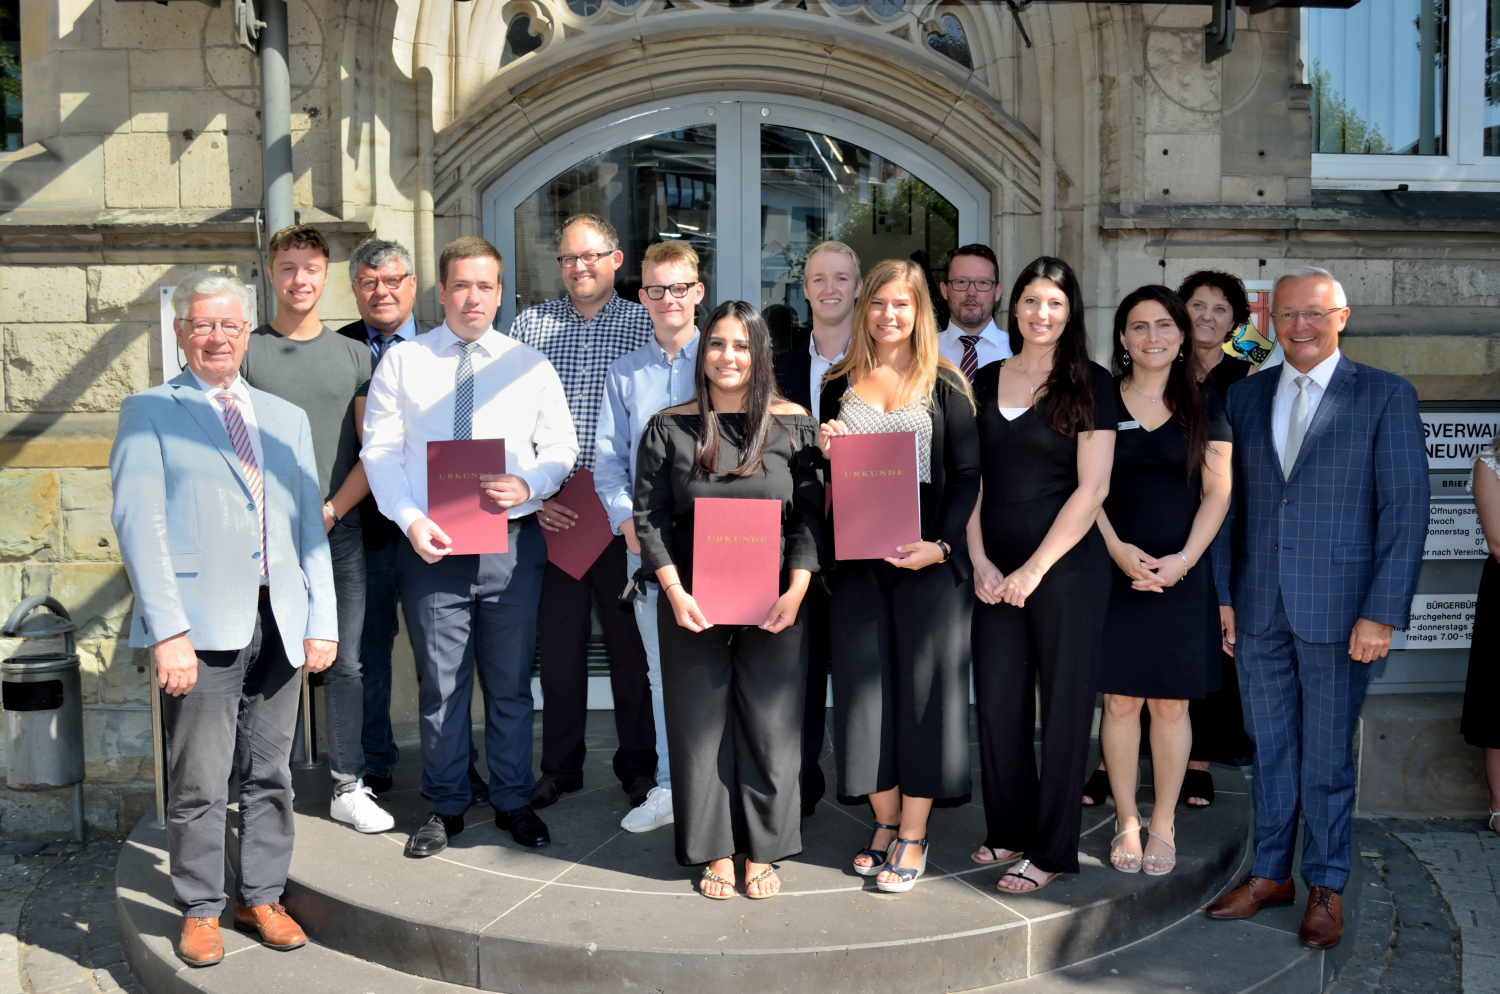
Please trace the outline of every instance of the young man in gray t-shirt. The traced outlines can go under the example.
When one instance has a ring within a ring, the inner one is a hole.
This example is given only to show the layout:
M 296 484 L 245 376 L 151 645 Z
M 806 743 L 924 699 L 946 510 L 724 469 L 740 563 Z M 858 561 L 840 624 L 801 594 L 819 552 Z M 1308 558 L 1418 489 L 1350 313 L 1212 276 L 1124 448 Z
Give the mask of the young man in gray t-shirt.
M 331 817 L 367 833 L 388 831 L 395 824 L 391 815 L 374 803 L 373 794 L 361 782 L 366 768 L 362 749 L 363 697 L 359 652 L 363 627 L 366 572 L 358 505 L 370 489 L 359 457 L 360 445 L 356 427 L 356 407 L 362 408 L 374 364 L 371 351 L 323 326 L 317 312 L 327 275 L 329 248 L 320 232 L 302 224 L 277 231 L 271 241 L 269 274 L 277 305 L 276 317 L 250 334 L 240 373 L 250 385 L 301 406 L 309 421 L 332 559 L 340 638 L 336 662 L 323 674 L 328 718 L 329 766 L 335 785 Z

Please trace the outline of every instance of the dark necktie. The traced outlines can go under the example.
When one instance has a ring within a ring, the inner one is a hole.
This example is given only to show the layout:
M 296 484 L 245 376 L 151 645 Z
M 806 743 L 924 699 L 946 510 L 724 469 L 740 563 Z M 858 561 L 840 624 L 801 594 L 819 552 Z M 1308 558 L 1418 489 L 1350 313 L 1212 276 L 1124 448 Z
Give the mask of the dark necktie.
M 973 335 L 960 335 L 959 340 L 963 347 L 963 351 L 960 366 L 962 373 L 972 385 L 978 368 L 976 345 L 981 336 Z
M 396 340 L 395 333 L 391 334 L 377 334 L 375 341 L 375 351 L 377 364 L 381 360 L 386 352 Z

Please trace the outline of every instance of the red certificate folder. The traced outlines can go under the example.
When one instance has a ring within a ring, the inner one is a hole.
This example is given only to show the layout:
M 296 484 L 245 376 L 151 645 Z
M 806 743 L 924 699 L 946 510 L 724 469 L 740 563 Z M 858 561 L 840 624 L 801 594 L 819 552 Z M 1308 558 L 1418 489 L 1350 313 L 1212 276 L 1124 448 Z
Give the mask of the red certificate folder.
M 919 477 L 916 432 L 839 435 L 832 439 L 830 453 L 835 552 L 839 560 L 874 559 L 896 556 L 897 547 L 921 540 Z
M 614 538 L 607 514 L 594 489 L 594 477 L 586 468 L 579 468 L 571 479 L 553 499 L 579 515 L 571 527 L 555 532 L 543 530 L 548 548 L 548 560 L 575 579 L 580 580 Z
M 710 624 L 762 625 L 780 595 L 781 541 L 781 501 L 766 499 L 695 498 L 694 518 L 692 596 Z
M 479 476 L 506 473 L 505 443 L 501 438 L 427 442 L 428 515 L 452 541 L 451 555 L 503 553 L 508 551 L 508 513 L 481 491 Z

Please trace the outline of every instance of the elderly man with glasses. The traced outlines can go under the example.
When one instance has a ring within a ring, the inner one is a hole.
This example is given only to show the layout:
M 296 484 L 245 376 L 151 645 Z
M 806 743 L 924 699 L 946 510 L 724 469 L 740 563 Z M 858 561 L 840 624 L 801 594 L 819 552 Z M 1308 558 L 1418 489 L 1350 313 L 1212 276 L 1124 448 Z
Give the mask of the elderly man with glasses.
M 618 746 L 613 757 L 613 769 L 634 808 L 644 803 L 655 782 L 656 746 L 645 650 L 633 618 L 616 608 L 626 569 L 626 540 L 617 534 L 580 580 L 548 562 L 538 617 L 543 718 L 541 774 L 531 799 L 533 808 L 543 808 L 582 786 L 588 689 L 587 647 L 591 630 L 591 603 L 596 601 L 609 663 Z M 590 213 L 569 217 L 557 231 L 558 263 L 567 295 L 529 308 L 516 317 L 509 335 L 545 354 L 561 379 L 581 445 L 576 467 L 594 473 L 596 456 L 595 437 L 610 364 L 646 344 L 654 330 L 646 308 L 619 296 L 614 289 L 616 273 L 624 261 L 617 233 L 608 220 Z M 537 517 L 549 537 L 575 525 L 578 512 L 555 497 L 546 501 Z
M 166 816 L 170 870 L 176 904 L 184 916 L 177 954 L 192 967 L 210 966 L 224 957 L 218 922 L 225 906 L 225 826 L 231 769 L 238 756 L 239 824 L 234 923 L 277 950 L 305 945 L 306 935 L 280 904 L 292 854 L 294 826 L 289 758 L 300 692 L 299 666 L 316 673 L 332 665 L 337 647 L 338 617 L 313 432 L 301 407 L 248 385 L 238 371 L 249 339 L 248 289 L 234 277 L 199 271 L 180 281 L 173 296 L 174 329 L 188 366 L 176 378 L 124 400 L 110 462 L 114 499 L 112 521 L 135 597 L 129 644 L 151 649 L 159 686 L 167 692 L 163 713 L 171 748 Z

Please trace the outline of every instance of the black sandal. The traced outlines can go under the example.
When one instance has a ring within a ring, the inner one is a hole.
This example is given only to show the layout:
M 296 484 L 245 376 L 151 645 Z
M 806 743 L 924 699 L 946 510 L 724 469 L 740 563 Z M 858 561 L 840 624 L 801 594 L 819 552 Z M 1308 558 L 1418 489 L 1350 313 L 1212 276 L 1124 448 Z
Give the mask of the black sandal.
M 1096 769 L 1085 785 L 1083 795 L 1089 798 L 1090 803 L 1083 806 L 1101 806 L 1110 794 L 1110 787 L 1107 770 Z
M 1186 806 L 1196 808 L 1205 808 L 1212 805 L 1215 799 L 1215 787 L 1210 771 L 1190 769 L 1186 771 L 1180 794 Z M 1196 797 L 1205 800 L 1206 804 L 1198 805 L 1188 804 L 1186 799 Z

